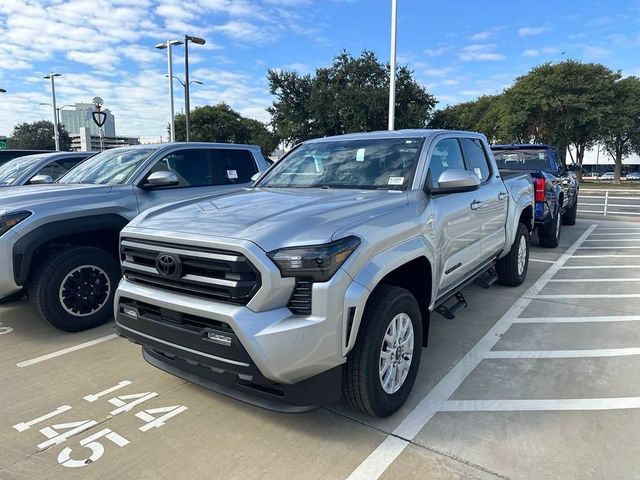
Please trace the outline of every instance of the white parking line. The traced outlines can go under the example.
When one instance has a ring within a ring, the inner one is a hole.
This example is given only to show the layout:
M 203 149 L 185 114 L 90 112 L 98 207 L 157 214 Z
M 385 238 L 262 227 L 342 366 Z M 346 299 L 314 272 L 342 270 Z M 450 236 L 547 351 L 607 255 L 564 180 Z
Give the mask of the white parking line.
M 614 316 L 580 317 L 520 317 L 513 320 L 513 324 L 544 323 L 581 323 L 614 322 L 640 321 L 640 315 L 628 315 L 626 316 Z
M 640 254 L 605 254 L 601 255 L 575 255 L 571 257 L 573 258 L 640 258 Z
M 361 480 L 378 479 L 395 459 L 402 453 L 408 444 L 408 440 L 412 440 L 438 411 L 483 359 L 483 354 L 490 351 L 501 337 L 511 326 L 513 322 L 530 304 L 533 299 L 544 287 L 548 282 L 571 257 L 577 249 L 592 232 L 598 224 L 592 224 L 560 258 L 544 272 L 540 278 L 528 289 L 494 325 L 476 345 L 470 349 L 462 359 L 448 373 L 420 402 L 404 419 L 396 429 L 353 471 L 347 480 Z
M 82 349 L 107 341 L 117 338 L 119 336 L 115 334 L 112 334 L 102 337 L 80 344 L 70 347 L 48 354 L 37 357 L 33 359 L 27 360 L 16 364 L 18 368 L 21 368 L 33 365 L 56 357 Z
M 598 266 L 592 265 L 581 266 L 564 266 L 560 269 L 640 269 L 640 265 L 596 265 Z
M 556 262 L 554 261 L 541 259 L 531 258 L 530 256 L 529 261 L 530 261 L 542 263 L 552 264 Z
M 593 283 L 606 282 L 640 282 L 640 278 L 626 278 L 623 277 L 619 278 L 596 278 L 574 279 L 555 279 L 549 280 L 549 282 L 564 283 L 580 283 L 585 282 L 590 283 L 595 282 Z
M 591 235 L 592 237 L 599 236 L 615 236 L 626 235 L 624 236 L 631 235 L 640 235 L 640 232 L 622 232 L 620 233 L 594 233 Z
M 608 250 L 629 249 L 640 249 L 640 245 L 630 245 L 632 246 L 625 245 L 623 246 L 616 245 L 612 246 L 598 246 L 580 247 L 580 250 L 585 250 L 604 249 Z
M 591 298 L 640 298 L 640 294 L 549 294 L 547 295 L 537 295 L 536 299 L 575 299 L 582 298 L 586 299 Z
M 537 359 L 572 358 L 590 358 L 627 356 L 640 355 L 640 348 L 614 348 L 610 349 L 595 349 L 573 350 L 548 350 L 526 351 L 490 351 L 484 355 L 484 359 Z
M 640 408 L 640 397 L 624 397 L 618 398 L 574 399 L 545 399 L 523 400 L 450 400 L 442 403 L 440 406 L 440 411 L 513 411 L 580 411 L 601 410 L 634 409 Z
M 627 242 L 636 241 L 636 242 L 640 239 L 635 238 L 627 239 L 612 239 L 606 238 L 608 239 L 588 239 L 584 241 L 587 242 Z
M 596 232 L 600 232 L 602 230 L 629 230 L 640 231 L 640 227 L 598 227 Z

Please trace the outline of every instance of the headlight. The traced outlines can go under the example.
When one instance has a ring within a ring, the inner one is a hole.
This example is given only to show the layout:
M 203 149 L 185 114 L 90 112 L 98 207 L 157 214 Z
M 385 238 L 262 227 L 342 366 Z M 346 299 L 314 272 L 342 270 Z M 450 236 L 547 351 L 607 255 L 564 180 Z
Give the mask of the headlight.
M 0 237 L 16 225 L 25 219 L 29 217 L 33 213 L 26 211 L 13 213 L 0 216 Z
M 329 280 L 360 244 L 360 239 L 354 236 L 350 236 L 330 243 L 312 246 L 290 247 L 273 251 L 267 254 L 278 267 L 283 277 L 309 277 L 318 282 L 324 282 Z

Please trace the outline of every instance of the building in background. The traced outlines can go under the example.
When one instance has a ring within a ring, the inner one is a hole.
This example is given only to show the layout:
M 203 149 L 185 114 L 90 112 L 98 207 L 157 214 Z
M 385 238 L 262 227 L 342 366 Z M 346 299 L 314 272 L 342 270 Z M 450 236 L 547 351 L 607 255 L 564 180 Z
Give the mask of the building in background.
M 71 144 L 71 151 L 99 151 L 124 146 L 137 145 L 141 144 L 138 137 L 106 136 L 102 137 L 98 134 L 92 134 L 91 128 L 81 127 L 78 134 L 70 134 Z
M 583 176 L 587 177 L 596 176 L 598 177 L 607 172 L 613 172 L 615 169 L 615 163 L 613 157 L 607 153 L 603 146 L 597 144 L 592 148 L 585 151 L 582 168 Z M 628 173 L 640 171 L 640 156 L 633 154 L 623 160 L 621 174 L 623 177 Z M 575 149 L 568 149 L 566 160 L 567 164 L 571 164 L 571 154 L 575 159 Z
M 95 105 L 90 103 L 76 103 L 74 110 L 66 109 L 60 110 L 60 121 L 71 135 L 79 135 L 81 128 L 89 129 L 91 135 L 100 136 L 100 128 L 94 122 L 92 118 L 92 114 L 95 110 Z M 116 137 L 115 118 L 113 114 L 107 109 L 102 109 L 107 115 L 104 126 L 102 127 L 105 137 Z

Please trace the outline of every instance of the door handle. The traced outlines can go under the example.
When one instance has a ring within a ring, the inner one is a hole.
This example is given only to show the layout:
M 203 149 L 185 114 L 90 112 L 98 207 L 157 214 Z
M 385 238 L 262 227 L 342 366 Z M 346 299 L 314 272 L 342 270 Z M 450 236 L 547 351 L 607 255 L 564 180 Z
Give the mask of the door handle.
M 470 207 L 472 210 L 476 210 L 480 208 L 484 205 L 484 203 L 480 201 L 474 200 L 470 205 Z
M 500 192 L 498 195 L 498 199 L 501 200 L 503 200 L 507 198 L 507 193 L 505 192 Z

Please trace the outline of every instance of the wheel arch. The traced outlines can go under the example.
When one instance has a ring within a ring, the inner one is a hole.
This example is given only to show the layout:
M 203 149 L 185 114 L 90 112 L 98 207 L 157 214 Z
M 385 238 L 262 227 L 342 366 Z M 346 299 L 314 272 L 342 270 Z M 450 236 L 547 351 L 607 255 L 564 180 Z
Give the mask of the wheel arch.
M 127 219 L 118 214 L 102 214 L 55 221 L 38 227 L 21 237 L 15 244 L 13 248 L 13 273 L 16 284 L 24 287 L 30 275 L 34 258 L 40 254 L 46 253 L 47 249 L 55 249 L 67 245 L 80 245 L 100 247 L 117 256 L 119 235 L 120 231 L 128 223 Z

